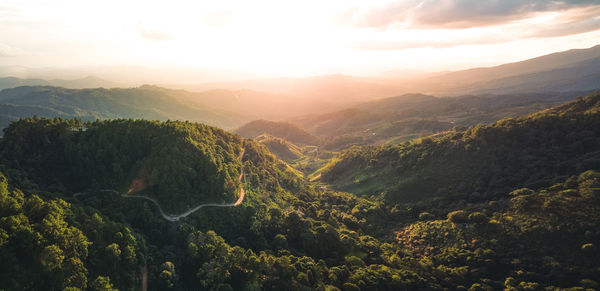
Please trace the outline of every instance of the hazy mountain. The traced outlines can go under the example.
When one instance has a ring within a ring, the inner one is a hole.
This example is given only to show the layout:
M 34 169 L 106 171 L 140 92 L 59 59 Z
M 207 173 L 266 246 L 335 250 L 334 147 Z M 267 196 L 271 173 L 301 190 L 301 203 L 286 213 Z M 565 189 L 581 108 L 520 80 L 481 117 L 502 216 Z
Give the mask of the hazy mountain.
M 89 66 L 59 67 L 36 67 L 14 66 L 0 66 L 0 77 L 15 77 L 23 79 L 41 79 L 48 80 L 61 79 L 65 80 L 80 79 L 90 75 L 109 80 L 116 80 L 124 86 L 138 86 L 142 84 L 158 84 L 169 87 L 182 88 L 186 87 L 173 84 L 179 84 L 216 82 L 251 79 L 253 75 L 226 70 L 218 69 L 178 67 L 159 67 L 132 65 L 101 65 Z
M 327 108 L 335 108 L 329 101 L 323 100 L 305 100 L 294 96 L 272 93 L 247 90 L 232 90 L 219 89 L 200 92 L 191 92 L 184 95 L 191 101 L 206 106 L 227 110 L 236 113 L 240 115 L 247 116 L 251 119 L 284 119 L 290 116 L 304 115 L 313 112 L 327 112 Z
M 106 89 L 102 88 L 88 89 L 68 89 L 60 87 L 40 86 L 35 87 L 25 86 L 0 91 L 0 114 L 1 122 L 0 126 L 5 127 L 8 121 L 23 117 L 29 117 L 35 115 L 42 117 L 58 117 L 69 118 L 76 117 L 88 120 L 118 118 L 142 118 L 152 120 L 165 120 L 170 119 L 198 121 L 226 128 L 236 127 L 247 119 L 230 112 L 196 104 L 183 97 L 180 91 L 164 89 L 152 86 L 144 86 L 137 88 L 120 88 Z
M 84 78 L 78 79 L 67 80 L 63 79 L 53 79 L 49 80 L 39 79 L 22 79 L 14 77 L 10 77 L 0 78 L 0 90 L 8 88 L 13 88 L 21 86 L 54 86 L 74 89 L 93 88 L 111 88 L 120 86 L 119 83 L 108 81 L 91 75 Z
M 408 86 L 417 92 L 426 92 L 430 94 L 455 95 L 460 94 L 474 94 L 485 93 L 502 94 L 520 92 L 540 92 L 590 90 L 600 88 L 600 65 L 600 45 L 585 49 L 577 49 L 560 52 L 518 62 L 505 64 L 493 67 L 477 68 L 441 74 L 411 82 Z
M 50 85 L 48 81 L 41 79 L 22 79 L 14 77 L 6 77 L 4 78 L 0 78 L 0 89 L 13 88 L 21 86 L 43 86 Z
M 453 96 L 469 94 L 499 94 L 535 92 L 577 91 L 599 89 L 600 73 L 598 64 L 600 57 L 600 45 L 587 49 L 578 49 L 560 52 L 518 62 L 491 67 L 476 68 L 452 72 L 429 72 L 393 71 L 370 77 L 361 77 L 334 75 L 300 78 L 282 78 L 181 85 L 172 85 L 196 91 L 202 91 L 216 89 L 241 90 L 249 90 L 294 96 L 305 103 L 318 102 L 321 104 L 313 108 L 319 111 L 323 108 L 330 111 L 358 103 L 401 94 L 417 92 L 442 96 Z
M 322 76 L 302 78 L 291 78 L 263 79 L 233 82 L 229 82 L 202 84 L 189 87 L 190 89 L 199 90 L 218 89 L 241 90 L 250 90 L 294 96 L 297 101 L 296 105 L 304 106 L 311 105 L 313 112 L 325 112 L 343 108 L 356 103 L 396 95 L 402 92 L 406 92 L 402 84 L 387 82 L 382 82 L 377 78 L 359 77 L 340 75 L 330 75 L 326 76 Z
M 108 67 L 71 70 L 35 69 L 19 67 L 0 67 L 0 75 L 31 79 L 0 78 L 0 89 L 25 85 L 48 85 L 72 88 L 117 87 L 119 84 L 88 75 L 96 73 L 104 77 L 108 76 L 127 84 L 144 81 L 147 83 L 164 84 L 169 87 L 205 92 L 197 97 L 206 101 L 206 105 L 231 110 L 257 118 L 280 119 L 290 116 L 317 113 L 325 113 L 343 109 L 359 103 L 409 93 L 421 93 L 439 96 L 455 96 L 469 94 L 507 94 L 529 92 L 544 92 L 577 91 L 598 89 L 600 81 L 600 45 L 591 48 L 565 51 L 518 62 L 492 67 L 471 69 L 453 72 L 437 72 L 429 73 L 401 71 L 370 77 L 360 77 L 340 75 L 333 75 L 299 78 L 252 79 L 242 81 L 208 82 L 202 81 L 211 79 L 210 74 L 180 70 L 174 68 L 164 71 L 159 71 L 135 67 Z M 84 78 L 75 79 L 51 76 L 74 76 L 90 76 Z M 226 74 L 221 72 L 214 76 Z M 197 79 L 196 84 L 190 82 Z

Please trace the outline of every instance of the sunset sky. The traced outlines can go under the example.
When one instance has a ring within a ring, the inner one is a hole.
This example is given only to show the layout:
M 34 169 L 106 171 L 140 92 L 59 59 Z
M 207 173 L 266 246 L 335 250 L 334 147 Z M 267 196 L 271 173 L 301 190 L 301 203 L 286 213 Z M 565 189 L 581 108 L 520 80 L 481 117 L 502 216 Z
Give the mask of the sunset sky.
M 464 0 L 394 0 L 380 1 L 332 0 L 272 1 L 268 0 L 238 1 L 135 1 L 113 0 L 93 1 L 71 0 L 37 1 L 29 0 L 1 0 L 0 5 L 0 66 L 57 67 L 76 67 L 97 65 L 202 68 L 251 73 L 260 76 L 302 76 L 338 73 L 360 75 L 402 70 L 429 71 L 452 70 L 516 61 L 573 48 L 585 48 L 600 44 L 600 1 Z

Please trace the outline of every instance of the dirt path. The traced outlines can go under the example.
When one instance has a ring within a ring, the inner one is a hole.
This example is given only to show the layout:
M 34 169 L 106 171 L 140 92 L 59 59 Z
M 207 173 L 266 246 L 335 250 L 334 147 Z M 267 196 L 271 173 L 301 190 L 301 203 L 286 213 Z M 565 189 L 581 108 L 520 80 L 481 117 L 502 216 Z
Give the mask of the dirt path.
M 141 290 L 143 291 L 147 291 L 147 266 L 145 265 L 141 267 L 140 268 L 140 272 L 142 277 L 141 280 Z
M 118 194 L 122 197 L 127 198 L 138 198 L 147 200 L 151 202 L 156 205 L 161 215 L 164 219 L 169 221 L 174 222 L 186 217 L 204 207 L 233 207 L 239 205 L 243 202 L 245 195 L 245 191 L 242 185 L 240 190 L 239 197 L 235 202 L 231 203 L 209 203 L 201 204 L 183 213 L 175 215 L 165 213 L 162 208 L 158 201 L 153 198 L 147 196 L 141 195 L 133 195 L 125 193 L 121 193 L 117 191 L 109 189 L 100 190 L 97 192 L 110 192 Z M 238 182 L 241 182 L 244 174 L 243 164 L 242 162 L 241 172 L 238 178 Z M 244 147 L 238 157 L 241 163 L 242 159 L 245 152 Z M 85 192 L 74 193 L 72 197 L 76 197 L 80 195 L 85 194 Z

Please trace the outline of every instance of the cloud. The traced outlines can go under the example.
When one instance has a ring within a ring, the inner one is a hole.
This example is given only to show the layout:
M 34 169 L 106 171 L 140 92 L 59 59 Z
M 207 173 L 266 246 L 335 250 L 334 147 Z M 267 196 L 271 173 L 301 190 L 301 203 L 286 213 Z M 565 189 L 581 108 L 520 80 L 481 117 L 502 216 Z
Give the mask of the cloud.
M 17 56 L 21 54 L 22 54 L 22 50 L 20 49 L 6 44 L 0 43 L 0 57 L 10 57 Z
M 384 28 L 396 25 L 400 25 L 417 28 L 463 28 L 487 26 L 505 24 L 517 20 L 528 18 L 533 14 L 541 12 L 562 11 L 574 8 L 591 7 L 598 6 L 598 0 L 549 1 L 545 0 L 492 0 L 488 1 L 476 0 L 396 0 L 379 7 L 356 7 L 344 15 L 345 21 L 360 27 Z
M 458 20 L 452 20 L 451 13 L 442 18 L 430 21 L 425 26 L 422 21 L 417 24 L 395 22 L 384 29 L 374 29 L 372 34 L 363 34 L 364 38 L 360 38 L 350 43 L 350 47 L 367 50 L 397 50 L 429 47 L 442 48 L 466 45 L 480 45 L 504 43 L 523 39 L 560 37 L 590 32 L 600 30 L 600 5 L 587 5 L 587 1 L 572 2 L 570 3 L 551 1 L 537 5 L 529 0 L 529 5 L 521 6 L 517 9 L 513 1 L 482 1 L 489 5 L 461 12 L 466 16 L 461 20 L 465 27 L 458 27 Z M 447 6 L 451 3 L 460 2 L 462 6 L 467 1 L 448 1 L 426 0 L 415 5 L 422 9 L 429 2 L 443 2 L 442 7 L 453 7 L 449 11 L 458 7 L 467 8 L 459 5 Z M 489 11 L 471 18 L 465 17 L 474 11 Z M 372 27 L 390 22 L 382 17 Z M 504 3 L 503 8 L 491 9 L 491 2 L 497 6 Z M 510 11 L 519 11 L 520 13 L 509 14 Z M 431 15 L 436 15 L 440 11 L 433 11 Z M 432 25 L 439 22 L 443 25 Z M 406 17 L 414 20 L 414 16 Z M 487 16 L 487 22 L 482 21 Z M 561 10 L 547 10 L 560 8 Z M 408 2 L 402 2 L 405 6 Z M 527 12 L 536 10 L 539 12 Z
M 214 11 L 209 11 L 205 12 L 203 17 L 203 21 L 206 25 L 217 28 L 223 27 L 229 24 L 231 21 L 233 17 L 232 12 L 227 10 L 216 10 Z
M 552 23 L 539 23 L 535 24 L 527 23 L 518 23 L 492 28 L 477 28 L 462 30 L 449 29 L 441 30 L 422 30 L 414 31 L 410 30 L 397 34 L 400 38 L 383 40 L 379 39 L 365 39 L 352 43 L 351 47 L 360 49 L 371 50 L 397 50 L 428 47 L 443 48 L 464 45 L 479 45 L 503 43 L 518 40 L 534 38 L 542 38 L 566 36 L 600 30 L 600 17 L 595 17 L 573 21 L 574 17 L 568 17 L 563 17 L 556 22 Z
M 158 41 L 165 41 L 173 39 L 173 37 L 168 31 L 152 27 L 153 28 L 151 28 L 146 25 L 142 24 L 142 22 L 138 21 L 137 24 L 137 28 L 139 33 L 141 37 L 146 39 Z
M 593 18 L 569 23 L 564 23 L 547 26 L 541 26 L 539 27 L 528 35 L 525 35 L 525 37 L 555 37 L 564 36 L 582 33 L 598 30 L 600 29 L 600 18 Z

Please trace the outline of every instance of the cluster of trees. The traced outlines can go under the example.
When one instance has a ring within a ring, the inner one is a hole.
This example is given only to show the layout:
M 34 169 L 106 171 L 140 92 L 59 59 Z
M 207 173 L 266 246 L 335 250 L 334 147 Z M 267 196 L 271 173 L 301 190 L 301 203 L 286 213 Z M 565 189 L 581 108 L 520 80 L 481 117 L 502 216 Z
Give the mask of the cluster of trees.
M 596 247 L 600 241 L 598 226 L 600 222 L 600 171 L 587 171 L 547 188 L 536 190 L 525 188 L 515 190 L 505 197 L 483 203 L 468 203 L 461 209 L 449 212 L 446 219 L 441 215 L 420 215 L 420 219 L 397 232 L 397 242 L 413 256 L 446 273 L 450 283 L 468 288 L 476 285 L 480 288 L 495 290 L 504 288 L 510 290 L 524 290 L 568 288 L 575 290 L 594 289 L 599 287 L 598 280 L 600 276 L 600 259 Z M 448 207 L 438 207 L 432 210 L 441 213 L 449 211 Z
M 20 190 L 10 186 L 5 176 L 0 173 L 0 288 L 11 290 L 84 290 L 88 287 L 92 290 L 111 290 L 113 284 L 119 286 L 133 286 L 139 279 L 138 265 L 145 264 L 145 244 L 137 239 L 127 226 L 108 220 L 96 211 L 77 206 L 73 206 L 61 199 L 56 198 L 49 200 L 33 194 L 27 196 Z

